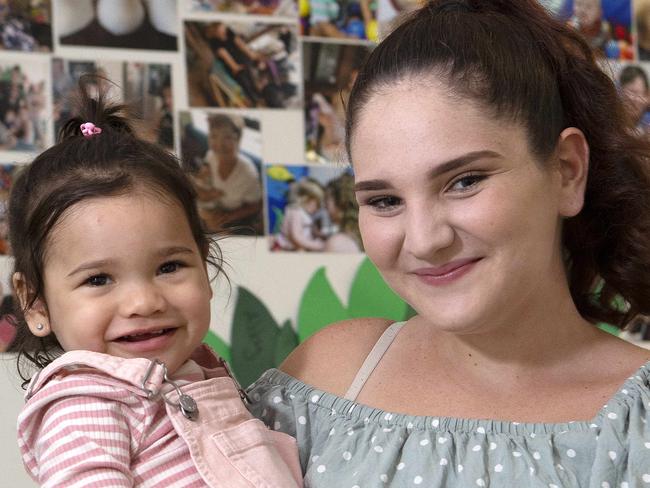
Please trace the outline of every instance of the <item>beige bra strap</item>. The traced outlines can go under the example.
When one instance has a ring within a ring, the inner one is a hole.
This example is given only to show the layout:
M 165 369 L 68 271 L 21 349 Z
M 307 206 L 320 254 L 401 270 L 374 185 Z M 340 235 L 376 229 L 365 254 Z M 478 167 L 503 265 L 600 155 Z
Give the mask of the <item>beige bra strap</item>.
M 347 400 L 355 401 L 366 382 L 392 343 L 401 328 L 406 322 L 395 322 L 385 330 L 367 356 L 364 362 L 355 377 L 344 397 Z

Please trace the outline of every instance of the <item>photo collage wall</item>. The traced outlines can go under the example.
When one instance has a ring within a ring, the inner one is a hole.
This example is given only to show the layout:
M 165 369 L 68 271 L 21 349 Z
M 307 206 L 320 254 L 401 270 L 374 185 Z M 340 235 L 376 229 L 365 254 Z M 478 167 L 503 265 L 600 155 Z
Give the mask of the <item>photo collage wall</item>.
M 401 14 L 419 6 L 416 0 L 0 0 L 0 200 L 4 203 L 17 167 L 54 142 L 59 128 L 72 113 L 72 102 L 79 78 L 85 74 L 98 75 L 90 89 L 108 91 L 114 99 L 131 103 L 146 122 L 140 135 L 176 153 L 197 188 L 201 215 L 210 230 L 245 236 L 266 236 L 269 252 L 362 252 L 351 172 L 344 149 L 344 106 L 363 60 Z M 547 9 L 579 30 L 610 64 L 611 72 L 638 117 L 640 131 L 650 126 L 647 95 L 647 76 L 650 59 L 650 0 L 540 0 Z M 294 146 L 299 157 L 289 161 L 267 156 L 269 145 Z M 5 203 L 0 206 L 0 253 L 11 254 L 6 239 Z M 282 116 L 301 122 L 284 126 Z
M 107 92 L 112 100 L 130 103 L 145 122 L 138 134 L 176 153 L 197 189 L 201 216 L 209 230 L 244 236 L 267 236 L 269 251 L 362 252 L 351 175 L 343 149 L 345 103 L 358 69 L 378 39 L 379 33 L 398 12 L 412 7 L 411 3 L 381 6 L 371 0 L 111 0 L 0 0 L 0 159 L 1 169 L 0 254 L 11 254 L 6 238 L 6 197 L 19 166 L 56 141 L 56 135 L 74 110 L 75 95 L 81 75 L 91 75 L 90 90 Z M 289 161 L 267 157 L 265 133 L 291 115 L 301 123 L 288 125 L 280 144 L 295 146 L 298 157 Z

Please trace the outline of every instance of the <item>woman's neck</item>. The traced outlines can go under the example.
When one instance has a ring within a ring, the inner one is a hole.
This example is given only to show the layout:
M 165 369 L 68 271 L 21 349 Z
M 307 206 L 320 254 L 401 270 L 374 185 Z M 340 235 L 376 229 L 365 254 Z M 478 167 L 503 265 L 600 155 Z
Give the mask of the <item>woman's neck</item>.
M 548 293 L 533 293 L 516 307 L 500 312 L 498 317 L 486 317 L 475 330 L 460 333 L 450 332 L 428 324 L 420 316 L 418 326 L 428 328 L 438 357 L 458 371 L 481 371 L 487 374 L 538 374 L 541 366 L 546 369 L 566 366 L 567 361 L 585 361 L 584 351 L 603 339 L 603 334 L 593 325 L 581 317 L 572 299 L 565 280 L 564 283 L 547 284 L 544 288 Z

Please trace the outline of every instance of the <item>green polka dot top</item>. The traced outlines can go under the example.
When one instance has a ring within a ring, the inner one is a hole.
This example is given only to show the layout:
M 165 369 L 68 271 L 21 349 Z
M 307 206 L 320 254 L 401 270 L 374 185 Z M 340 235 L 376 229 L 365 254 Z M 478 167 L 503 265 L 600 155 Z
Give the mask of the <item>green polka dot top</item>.
M 306 488 L 424 487 L 619 488 L 650 487 L 650 361 L 629 378 L 593 420 L 562 423 L 527 423 L 404 415 L 372 408 L 314 388 L 276 369 L 269 370 L 249 388 L 252 413 L 273 429 L 287 433 L 297 438 Z

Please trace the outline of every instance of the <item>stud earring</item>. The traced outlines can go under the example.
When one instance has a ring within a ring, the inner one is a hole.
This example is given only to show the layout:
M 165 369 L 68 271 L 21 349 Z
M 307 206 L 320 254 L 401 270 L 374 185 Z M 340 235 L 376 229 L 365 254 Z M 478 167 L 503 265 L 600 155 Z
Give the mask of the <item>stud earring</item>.
M 44 329 L 44 325 L 42 323 L 38 323 L 36 326 L 36 329 L 40 331 L 42 331 Z

